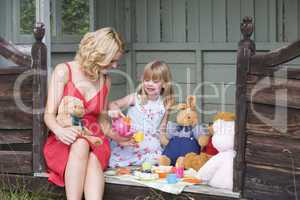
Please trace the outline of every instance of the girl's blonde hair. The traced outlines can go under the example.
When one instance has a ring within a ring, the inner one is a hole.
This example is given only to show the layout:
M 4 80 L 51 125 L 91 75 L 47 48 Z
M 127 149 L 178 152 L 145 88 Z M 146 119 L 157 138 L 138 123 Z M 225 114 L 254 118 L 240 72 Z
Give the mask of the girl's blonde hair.
M 96 31 L 86 33 L 80 42 L 78 50 L 75 57 L 75 60 L 78 61 L 82 70 L 87 77 L 92 80 L 96 80 L 100 78 L 99 77 L 100 71 L 110 64 L 114 56 L 119 52 L 124 53 L 124 42 L 119 33 L 117 33 L 114 29 L 110 27 L 105 27 L 107 28 L 102 28 Z
M 141 96 L 142 103 L 145 104 L 147 101 L 147 96 L 145 91 L 143 87 L 143 81 L 146 80 L 162 81 L 162 87 L 161 94 L 163 98 L 164 106 L 168 108 L 169 108 L 173 105 L 175 101 L 174 98 L 174 94 L 172 86 L 172 78 L 170 70 L 170 68 L 166 63 L 161 61 L 156 60 L 149 63 L 145 66 L 142 78 L 142 83 L 138 90 L 138 94 L 142 95 Z

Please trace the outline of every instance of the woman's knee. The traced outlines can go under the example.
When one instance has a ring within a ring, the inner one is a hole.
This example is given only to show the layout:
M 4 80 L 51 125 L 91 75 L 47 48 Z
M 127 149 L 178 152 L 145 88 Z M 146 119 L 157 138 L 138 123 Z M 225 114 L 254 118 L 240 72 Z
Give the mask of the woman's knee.
M 89 155 L 89 146 L 88 142 L 85 139 L 79 138 L 71 145 L 70 153 L 72 154 L 80 159 L 88 159 Z

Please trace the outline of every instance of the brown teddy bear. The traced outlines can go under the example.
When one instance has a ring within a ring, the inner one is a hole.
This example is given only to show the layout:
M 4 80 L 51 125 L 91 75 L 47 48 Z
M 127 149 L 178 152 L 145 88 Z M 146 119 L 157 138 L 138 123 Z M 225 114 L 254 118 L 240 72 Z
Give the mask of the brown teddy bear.
M 161 157 L 159 159 L 159 165 L 176 165 L 177 167 L 181 167 L 190 168 L 188 167 L 196 168 L 200 165 L 206 160 L 203 155 L 200 156 L 199 154 L 202 148 L 207 145 L 209 137 L 210 137 L 203 127 L 198 124 L 198 115 L 196 109 L 196 96 L 187 96 L 186 103 L 182 103 L 174 106 L 170 109 L 179 111 L 176 117 L 176 123 L 169 121 L 167 125 L 166 133 L 161 136 L 161 141 L 163 145 L 166 145 Z M 198 155 L 196 159 L 191 159 L 191 155 Z
M 86 138 L 88 141 L 95 145 L 99 145 L 103 143 L 102 142 L 101 138 L 92 135 L 92 133 L 83 125 L 82 118 L 84 116 L 85 112 L 84 106 L 82 101 L 79 99 L 75 97 L 71 96 L 64 96 L 60 104 L 58 109 L 58 113 L 56 119 L 59 125 L 63 127 L 76 126 L 82 131 L 82 135 L 80 137 Z

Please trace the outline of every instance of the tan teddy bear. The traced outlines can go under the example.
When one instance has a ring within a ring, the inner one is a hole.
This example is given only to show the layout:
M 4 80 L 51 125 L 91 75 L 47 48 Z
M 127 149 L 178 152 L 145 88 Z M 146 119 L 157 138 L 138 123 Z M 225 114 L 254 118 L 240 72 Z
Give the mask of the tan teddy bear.
M 79 99 L 75 97 L 71 96 L 64 96 L 60 104 L 58 109 L 58 113 L 56 119 L 59 125 L 63 127 L 67 127 L 74 126 L 78 127 L 82 131 L 82 135 L 80 137 L 86 138 L 88 141 L 95 145 L 99 145 L 103 143 L 102 142 L 101 138 L 92 135 L 92 133 L 83 125 L 82 118 L 84 116 L 85 112 L 84 106 L 82 101 Z
M 175 165 L 179 167 L 191 168 L 198 168 L 202 163 L 206 161 L 203 156 L 204 155 L 198 156 L 202 149 L 207 144 L 209 137 L 206 131 L 202 126 L 198 124 L 198 115 L 196 109 L 196 96 L 187 96 L 186 103 L 182 103 L 174 106 L 170 109 L 179 111 L 176 118 L 176 123 L 169 121 L 167 125 L 167 130 L 165 134 L 161 136 L 161 140 L 162 144 L 166 145 L 161 157 L 160 156 L 159 161 L 160 165 Z M 191 160 L 191 155 L 198 155 L 196 159 Z

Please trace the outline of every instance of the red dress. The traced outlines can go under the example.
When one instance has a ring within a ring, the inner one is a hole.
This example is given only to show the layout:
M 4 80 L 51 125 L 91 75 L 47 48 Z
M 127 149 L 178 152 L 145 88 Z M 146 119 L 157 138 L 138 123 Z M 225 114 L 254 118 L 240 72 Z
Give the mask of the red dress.
M 95 154 L 99 161 L 101 165 L 103 170 L 107 168 L 108 163 L 110 154 L 110 150 L 109 141 L 102 132 L 98 121 L 98 117 L 104 106 L 108 93 L 108 88 L 105 82 L 103 86 L 95 96 L 91 99 L 87 101 L 84 97 L 76 87 L 72 81 L 72 76 L 70 64 L 66 63 L 68 67 L 69 71 L 69 80 L 64 88 L 63 96 L 72 96 L 78 98 L 83 101 L 85 108 L 85 114 L 82 121 L 85 127 L 89 129 L 95 136 L 100 137 L 104 142 L 100 145 L 96 146 L 89 142 L 90 147 L 91 151 Z M 53 132 L 50 131 L 44 147 L 44 155 L 46 163 L 48 168 L 49 176 L 48 181 L 52 182 L 59 186 L 64 186 L 64 174 L 68 159 L 70 147 L 57 139 L 56 138 Z

